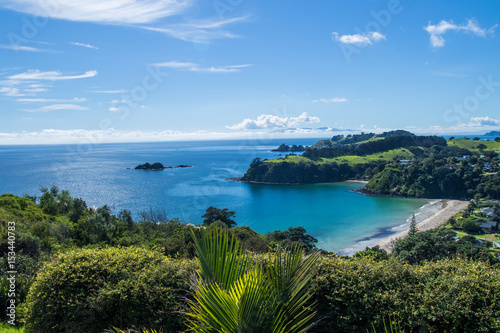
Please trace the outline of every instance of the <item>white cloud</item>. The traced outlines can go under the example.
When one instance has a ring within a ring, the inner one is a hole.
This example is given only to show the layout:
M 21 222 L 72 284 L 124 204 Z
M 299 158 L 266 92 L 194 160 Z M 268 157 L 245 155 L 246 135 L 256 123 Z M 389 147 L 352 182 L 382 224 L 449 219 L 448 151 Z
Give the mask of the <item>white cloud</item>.
M 471 19 L 467 21 L 467 24 L 457 25 L 452 20 L 448 21 L 444 20 L 440 21 L 437 25 L 433 25 L 429 22 L 428 26 L 424 27 L 424 30 L 428 32 L 430 36 L 431 45 L 435 48 L 443 47 L 445 44 L 445 40 L 443 36 L 445 34 L 449 31 L 460 31 L 473 34 L 481 37 L 485 37 L 487 33 L 493 33 L 498 25 L 496 24 L 489 29 L 485 29 L 480 27 L 477 21 Z
M 193 0 L 145 0 L 141 1 L 123 0 L 104 1 L 100 0 L 64 0 L 53 2 L 42 0 L 3 0 L 0 6 L 6 8 L 37 16 L 46 17 L 83 22 L 90 22 L 106 24 L 139 24 L 152 23 L 162 18 L 179 14 L 192 5 Z
M 196 72 L 219 73 L 241 72 L 241 68 L 252 66 L 251 64 L 235 65 L 228 66 L 210 67 L 202 67 L 198 64 L 189 62 L 170 61 L 168 62 L 152 64 L 152 66 L 168 68 L 179 70 L 189 71 Z
M 94 70 L 85 72 L 84 74 L 78 75 L 64 75 L 60 72 L 57 71 L 41 72 L 38 70 L 28 70 L 27 72 L 13 75 L 7 77 L 12 80 L 48 80 L 52 81 L 61 80 L 68 80 L 75 79 L 88 78 L 96 76 L 98 72 Z
M 109 107 L 109 111 L 112 112 L 117 112 L 121 109 L 117 107 L 112 106 L 114 107 Z
M 469 126 L 475 127 L 494 126 L 500 126 L 500 120 L 494 119 L 487 116 L 485 117 L 471 117 Z
M 345 98 L 336 97 L 328 99 L 322 98 L 314 100 L 312 100 L 312 102 L 317 103 L 317 102 L 328 103 L 336 103 L 343 102 L 347 102 L 349 101 Z
M 88 44 L 81 43 L 75 42 L 70 42 L 70 44 L 77 46 L 79 46 L 92 49 L 97 49 L 95 50 L 99 49 L 98 47 Z
M 337 32 L 332 32 L 332 39 L 339 42 L 346 44 L 354 44 L 360 46 L 364 46 L 371 45 L 378 42 L 382 40 L 386 40 L 386 36 L 378 32 L 371 32 L 360 34 L 348 35 L 344 35 L 340 36 Z
M 16 51 L 20 51 L 37 52 L 46 52 L 46 50 L 35 48 L 34 47 L 18 45 L 14 44 L 10 45 L 7 45 L 3 44 L 5 45 L 0 45 L 0 48 L 5 49 Z
M 274 115 L 263 114 L 259 116 L 256 120 L 248 118 L 244 119 L 241 123 L 230 126 L 226 126 L 226 128 L 237 130 L 269 129 L 276 128 L 287 128 L 298 127 L 300 123 L 317 123 L 321 121 L 318 117 L 310 116 L 307 112 L 303 112 L 302 114 L 297 117 L 281 117 Z
M 54 104 L 52 105 L 44 106 L 37 109 L 21 109 L 21 111 L 31 112 L 36 113 L 44 113 L 52 111 L 65 110 L 78 110 L 76 111 L 88 110 L 88 108 L 87 107 L 83 107 L 79 105 L 71 104 Z
M 34 98 L 20 98 L 15 101 L 20 102 L 37 103 L 52 102 L 59 102 L 66 103 L 68 102 L 79 103 L 87 101 L 87 99 L 85 98 L 62 99 L 52 99 Z

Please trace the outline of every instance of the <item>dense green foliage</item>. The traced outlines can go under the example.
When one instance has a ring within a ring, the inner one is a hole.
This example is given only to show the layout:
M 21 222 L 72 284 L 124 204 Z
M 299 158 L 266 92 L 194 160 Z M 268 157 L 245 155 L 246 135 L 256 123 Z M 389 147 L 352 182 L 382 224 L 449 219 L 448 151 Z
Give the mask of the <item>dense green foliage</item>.
M 7 305 L 10 282 L 6 273 L 9 269 L 7 263 L 8 246 L 7 227 L 9 221 L 15 221 L 16 233 L 15 249 L 16 253 L 16 303 L 19 309 L 16 320 L 22 318 L 22 305 L 25 301 L 30 286 L 33 282 L 37 271 L 55 254 L 81 248 L 90 248 L 95 249 L 112 246 L 138 246 L 148 249 L 155 249 L 170 257 L 181 258 L 194 258 L 195 248 L 189 230 L 197 227 L 183 223 L 176 219 L 169 219 L 164 211 L 151 209 L 142 213 L 140 221 L 135 222 L 129 210 L 123 210 L 116 215 L 112 214 L 109 207 L 105 206 L 95 209 L 89 209 L 83 200 L 71 197 L 67 191 L 60 191 L 55 186 L 50 189 L 43 189 L 38 205 L 31 197 L 20 197 L 9 194 L 0 195 L 0 303 L 2 307 L 0 322 L 8 319 L 4 310 Z M 279 245 L 285 246 L 292 242 L 308 250 L 312 249 L 310 236 L 304 233 L 291 235 L 288 230 L 283 232 L 275 231 L 273 239 L 257 233 L 248 227 L 231 227 L 228 231 L 238 239 L 246 250 L 258 253 L 265 253 Z M 214 225 L 222 224 L 231 226 L 237 223 L 231 219 L 236 213 L 232 211 L 213 207 L 206 212 L 218 213 Z
M 334 144 L 329 147 L 321 148 L 320 149 L 314 148 L 308 149 L 302 156 L 313 159 L 322 157 L 329 158 L 341 156 L 354 155 L 358 156 L 386 151 L 393 149 L 405 147 L 420 147 L 429 148 L 436 145 L 439 146 L 446 146 L 446 141 L 444 138 L 435 136 L 417 136 L 407 132 L 400 135 L 390 132 L 380 136 L 383 140 L 370 140 L 347 144 Z
M 485 197 L 500 198 L 500 175 L 497 173 L 486 173 L 477 166 L 473 167 L 465 160 L 459 164 L 436 157 L 424 159 L 420 161 L 416 160 L 409 166 L 401 168 L 399 167 L 387 167 L 379 173 L 375 175 L 365 187 L 364 190 L 368 193 L 415 197 L 438 198 L 453 198 L 464 199 L 471 198 L 478 194 Z M 479 161 L 476 163 L 483 163 Z
M 406 332 L 498 332 L 500 328 L 500 269 L 494 269 L 486 263 L 458 259 L 427 262 L 420 265 L 409 265 L 397 260 L 387 260 L 377 261 L 369 257 L 346 259 L 334 257 L 324 257 L 316 281 L 317 286 L 316 293 L 319 314 L 327 317 L 319 323 L 314 332 L 363 332 L 371 328 L 371 324 L 382 327 L 383 318 L 390 318 Z
M 26 304 L 27 311 L 26 324 L 26 332 L 99 332 L 112 326 L 121 327 L 149 327 L 158 329 L 162 327 L 165 332 L 176 332 L 184 328 L 183 317 L 178 312 L 184 309 L 181 299 L 188 296 L 188 280 L 194 265 L 188 261 L 168 259 L 159 253 L 137 248 L 112 248 L 97 250 L 77 250 L 62 254 L 47 264 L 39 274 L 30 291 Z
M 475 246 L 475 237 L 464 237 L 458 241 L 453 238 L 457 235 L 452 230 L 445 228 L 439 228 L 417 233 L 398 241 L 393 248 L 393 254 L 395 258 L 411 264 L 415 264 L 427 261 L 434 261 L 446 258 L 452 258 L 456 257 L 465 258 L 488 262 L 492 264 L 500 263 L 500 258 L 495 257 L 484 247 Z
M 83 200 L 71 197 L 68 192 L 52 188 L 43 190 L 40 199 L 10 195 L 0 195 L 0 266 L 2 277 L 7 270 L 6 255 L 8 245 L 6 236 L 8 221 L 16 221 L 17 278 L 16 282 L 17 320 L 25 318 L 27 332 L 65 332 L 70 328 L 75 332 L 98 332 L 104 328 L 118 327 L 125 329 L 133 326 L 159 329 L 162 325 L 165 332 L 182 330 L 187 321 L 181 313 L 187 304 L 179 297 L 193 298 L 190 282 L 195 263 L 184 258 L 192 258 L 197 250 L 191 235 L 204 227 L 183 224 L 175 219 L 168 219 L 164 212 L 152 209 L 141 214 L 141 221 L 135 221 L 126 209 L 113 216 L 108 206 L 90 210 Z M 500 270 L 497 260 L 485 248 L 476 246 L 476 239 L 468 235 L 456 242 L 449 228 L 416 233 L 396 243 L 392 255 L 377 247 L 358 252 L 352 259 L 321 255 L 321 270 L 313 280 L 316 289 L 312 298 L 317 304 L 319 324 L 313 331 L 322 332 L 359 332 L 372 327 L 383 328 L 383 320 L 394 319 L 394 324 L 408 331 L 445 332 L 498 331 L 500 314 Z M 241 243 L 243 253 L 249 250 L 248 260 L 265 270 L 284 256 L 276 255 L 276 249 L 297 246 L 310 253 L 315 249 L 316 240 L 302 226 L 260 235 L 248 227 L 234 226 L 223 231 Z M 460 217 L 450 221 L 457 230 L 467 230 L 469 222 L 475 225 L 486 218 L 480 210 L 486 207 L 498 208 L 494 201 L 481 200 L 469 206 Z M 2 278 L 0 299 L 5 305 L 8 281 Z M 234 218 L 234 212 L 213 207 L 212 211 Z M 207 230 L 217 230 L 221 218 L 215 217 Z M 386 167 L 404 173 L 405 168 Z
M 291 184 L 319 183 L 326 182 L 334 182 L 343 181 L 352 178 L 357 178 L 364 174 L 368 169 L 372 170 L 384 166 L 379 163 L 365 164 L 358 164 L 353 167 L 346 163 L 337 164 L 336 162 L 318 164 L 311 160 L 306 161 L 302 161 L 298 163 L 283 161 L 279 163 L 266 163 L 257 157 L 251 164 L 249 168 L 241 180 L 245 181 L 270 183 Z

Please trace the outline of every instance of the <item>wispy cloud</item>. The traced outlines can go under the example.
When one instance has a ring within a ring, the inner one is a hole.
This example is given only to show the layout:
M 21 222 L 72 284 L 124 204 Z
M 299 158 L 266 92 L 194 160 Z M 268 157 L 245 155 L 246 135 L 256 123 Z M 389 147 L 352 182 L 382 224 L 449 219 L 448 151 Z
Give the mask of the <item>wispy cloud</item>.
M 310 116 L 307 112 L 303 112 L 302 114 L 296 117 L 281 117 L 274 115 L 264 114 L 260 115 L 257 119 L 251 119 L 249 118 L 245 119 L 240 123 L 230 126 L 226 126 L 226 128 L 237 130 L 245 130 L 264 129 L 283 128 L 287 128 L 298 127 L 300 123 L 316 123 L 321 122 L 319 118 L 314 116 Z
M 14 44 L 10 45 L 2 44 L 4 45 L 0 45 L 0 48 L 5 49 L 16 51 L 38 52 L 47 52 L 49 51 L 33 47 L 20 45 Z
M 85 48 L 94 49 L 98 50 L 99 48 L 95 46 L 88 44 L 81 43 L 75 42 L 71 42 L 69 43 L 76 46 L 80 46 Z
M 248 16 L 242 16 L 223 20 L 212 19 L 189 23 L 183 23 L 158 27 L 142 26 L 143 29 L 163 33 L 172 37 L 190 42 L 199 43 L 204 43 L 214 39 L 229 39 L 238 38 L 242 37 L 222 28 L 228 25 L 248 21 L 250 17 Z
M 343 102 L 347 102 L 349 101 L 345 98 L 335 97 L 333 98 L 327 99 L 323 98 L 312 100 L 312 102 L 317 103 L 317 102 L 328 103 L 336 103 Z
M 440 21 L 437 25 L 432 25 L 429 21 L 429 24 L 423 29 L 429 33 L 431 45 L 435 48 L 439 48 L 445 46 L 445 40 L 443 36 L 449 31 L 458 31 L 472 34 L 477 36 L 484 37 L 489 33 L 493 33 L 496 28 L 499 25 L 497 24 L 488 29 L 480 27 L 478 22 L 473 19 L 469 19 L 466 24 L 459 25 L 455 24 L 452 20 L 448 21 L 444 20 Z
M 20 98 L 16 100 L 17 102 L 36 103 L 44 103 L 53 102 L 66 103 L 70 102 L 75 103 L 81 103 L 87 101 L 87 99 L 85 98 L 62 99 L 54 99 L 34 98 Z
M 55 9 L 45 0 L 3 0 L 0 6 L 6 8 L 33 15 L 82 22 L 90 22 L 106 24 L 139 24 L 152 23 L 162 18 L 168 17 L 179 14 L 192 5 L 193 0 L 145 0 L 141 1 L 119 0 L 108 1 L 96 0 L 82 0 L 58 1 Z
M 386 36 L 378 32 L 370 32 L 361 34 L 347 35 L 340 35 L 336 32 L 332 32 L 332 39 L 341 43 L 348 44 L 353 44 L 359 46 L 364 46 L 371 45 L 380 41 L 386 40 Z
M 79 111 L 88 110 L 88 107 L 84 107 L 79 105 L 73 104 L 52 104 L 54 105 L 49 105 L 41 107 L 37 109 L 21 109 L 21 111 L 37 113 L 44 113 L 52 111 L 65 110 L 74 110 Z
M 14 97 L 25 96 L 25 94 L 21 92 L 18 88 L 14 87 L 0 87 L 0 93 L 1 93 L 7 96 Z
M 98 72 L 94 70 L 85 72 L 84 74 L 78 75 L 65 75 L 58 71 L 41 72 L 38 70 L 29 70 L 29 71 L 22 73 L 9 76 L 8 78 L 12 80 L 51 80 L 49 81 L 66 80 L 88 78 L 96 76 Z
M 210 67 L 203 67 L 198 64 L 189 62 L 169 61 L 170 62 L 158 63 L 152 64 L 152 66 L 168 68 L 179 70 L 196 72 L 217 73 L 223 73 L 240 72 L 242 68 L 253 66 L 251 64 L 235 65 L 228 66 Z
M 172 21 L 173 16 L 178 21 L 187 19 L 179 15 L 185 13 L 187 9 L 191 8 L 195 5 L 195 0 L 144 0 L 140 1 L 124 0 L 103 1 L 99 0 L 82 0 L 58 1 L 56 6 L 50 6 L 46 0 L 3 0 L 0 4 L 0 8 L 7 8 L 32 15 L 73 21 L 132 26 L 162 33 L 181 40 L 199 43 L 203 43 L 213 39 L 236 38 L 240 36 L 225 30 L 224 27 L 231 24 L 243 22 L 249 19 L 248 15 L 230 18 L 224 20 L 211 18 L 207 19 L 191 19 L 181 23 L 166 23 L 165 19 Z

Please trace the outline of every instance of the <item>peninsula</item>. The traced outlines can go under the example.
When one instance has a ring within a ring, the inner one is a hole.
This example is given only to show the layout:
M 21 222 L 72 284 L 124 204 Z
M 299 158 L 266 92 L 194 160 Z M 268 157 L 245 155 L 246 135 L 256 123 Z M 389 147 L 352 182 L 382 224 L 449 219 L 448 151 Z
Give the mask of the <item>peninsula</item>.
M 345 136 L 339 135 L 327 140 L 321 140 L 310 147 L 300 156 L 285 156 L 281 158 L 268 160 L 254 159 L 245 174 L 235 180 L 252 183 L 279 184 L 290 185 L 335 182 L 350 180 L 360 180 L 368 182 L 361 191 L 366 194 L 405 197 L 467 200 L 477 196 L 500 199 L 500 183 L 499 164 L 500 142 L 450 138 L 449 140 L 436 136 L 419 136 L 403 130 L 397 130 L 380 134 L 366 133 Z

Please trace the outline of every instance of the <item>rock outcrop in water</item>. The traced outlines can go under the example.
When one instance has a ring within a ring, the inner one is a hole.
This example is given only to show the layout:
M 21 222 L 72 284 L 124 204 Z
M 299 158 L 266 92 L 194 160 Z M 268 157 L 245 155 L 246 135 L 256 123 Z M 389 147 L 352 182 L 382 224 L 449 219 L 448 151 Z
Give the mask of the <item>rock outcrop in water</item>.
M 161 163 L 158 162 L 151 164 L 147 162 L 145 164 L 139 165 L 134 168 L 135 170 L 154 171 L 158 171 L 167 169 L 184 168 L 189 168 L 193 166 L 185 165 L 179 165 L 175 167 L 169 166 L 166 167 Z

